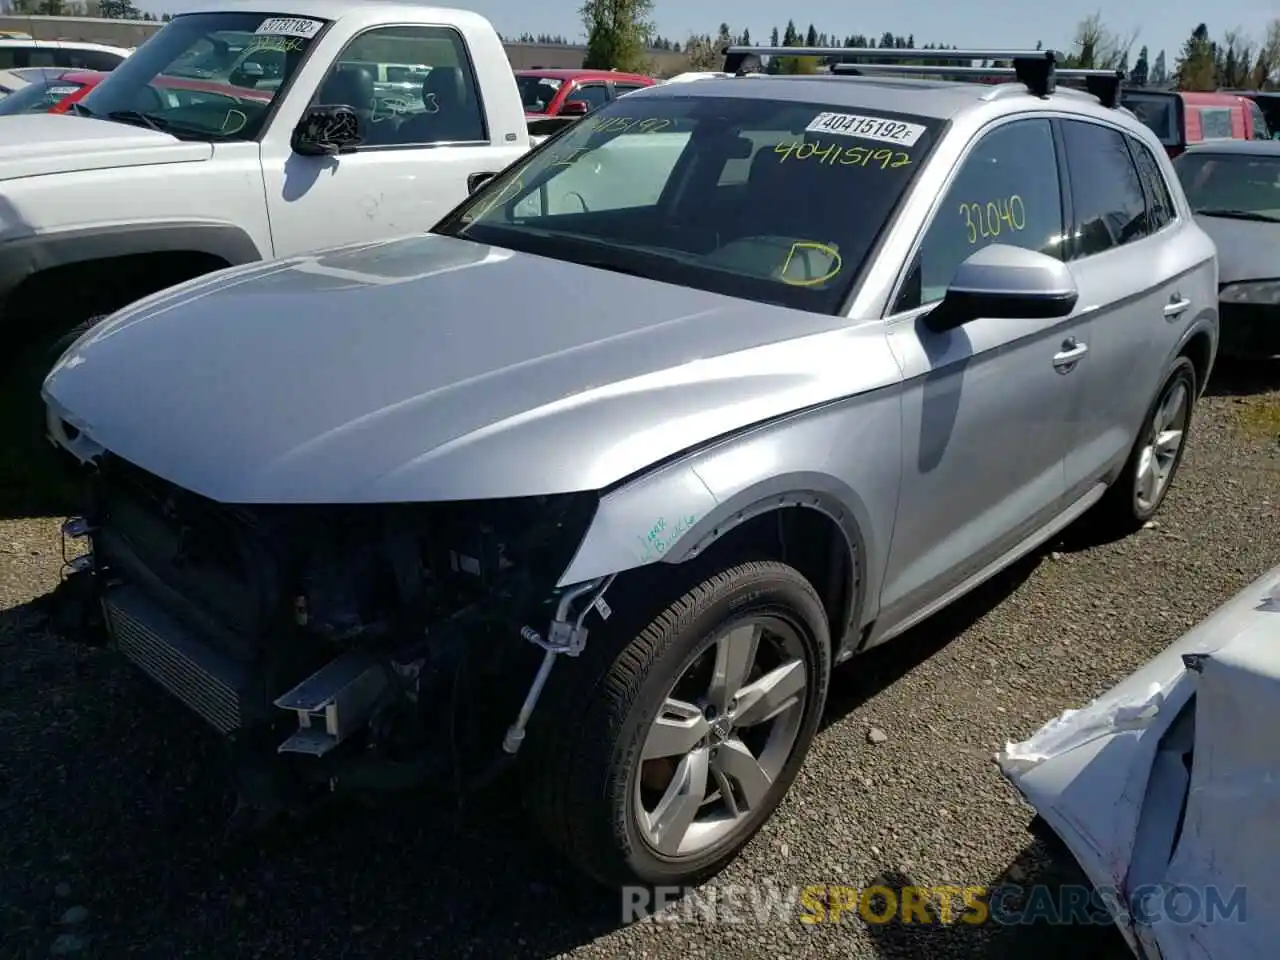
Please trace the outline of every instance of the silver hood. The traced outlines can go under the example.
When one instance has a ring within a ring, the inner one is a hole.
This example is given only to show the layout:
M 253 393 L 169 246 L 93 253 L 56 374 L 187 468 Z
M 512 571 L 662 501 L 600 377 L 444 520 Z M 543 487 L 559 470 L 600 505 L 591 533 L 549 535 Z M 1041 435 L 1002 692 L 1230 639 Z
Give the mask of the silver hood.
M 795 338 L 835 333 L 846 351 L 857 351 L 864 336 L 884 337 L 879 325 L 799 312 L 445 237 L 422 236 L 226 271 L 148 298 L 94 329 L 61 358 L 44 383 L 49 410 L 83 431 L 87 440 L 179 485 L 220 501 L 248 503 L 357 503 L 515 496 L 600 488 L 705 440 L 854 388 L 852 368 L 813 362 L 812 342 L 800 351 Z
M 1219 257 L 1219 283 L 1224 284 L 1242 281 L 1280 277 L 1280 224 L 1209 216 L 1196 216 L 1196 222 L 1215 242 Z
M 184 142 L 166 133 L 118 122 L 48 113 L 0 117 L 0 180 L 150 164 L 204 160 L 212 156 L 213 144 L 206 142 Z

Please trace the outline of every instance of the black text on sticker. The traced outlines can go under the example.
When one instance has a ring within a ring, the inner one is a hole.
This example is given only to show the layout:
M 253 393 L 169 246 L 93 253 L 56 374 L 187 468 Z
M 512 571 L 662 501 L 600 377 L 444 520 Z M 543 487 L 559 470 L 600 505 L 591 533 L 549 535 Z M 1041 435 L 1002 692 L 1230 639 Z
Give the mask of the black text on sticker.
M 818 115 L 806 128 L 806 132 L 825 133 L 892 143 L 908 147 L 913 146 L 925 131 L 923 125 L 876 117 L 826 112 Z

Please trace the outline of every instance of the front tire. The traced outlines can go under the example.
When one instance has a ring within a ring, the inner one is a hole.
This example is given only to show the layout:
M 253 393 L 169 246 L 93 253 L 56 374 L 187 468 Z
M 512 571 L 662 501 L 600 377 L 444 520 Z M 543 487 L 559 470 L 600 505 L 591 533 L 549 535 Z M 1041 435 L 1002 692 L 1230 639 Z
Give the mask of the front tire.
M 1196 372 L 1192 361 L 1179 355 L 1144 419 L 1143 425 L 1125 466 L 1097 506 L 1095 520 L 1105 533 L 1123 536 L 1140 528 L 1156 514 L 1170 489 L 1184 453 L 1198 391 Z
M 777 562 L 746 563 L 707 579 L 666 608 L 633 637 L 613 636 L 598 628 L 579 664 L 560 664 L 566 682 L 549 690 L 539 711 L 545 721 L 531 794 L 544 831 L 575 865 L 604 885 L 693 886 L 715 875 L 735 857 L 777 808 L 803 761 L 820 721 L 830 675 L 830 637 L 824 609 L 811 584 L 793 568 Z M 573 682 L 598 677 L 592 689 Z

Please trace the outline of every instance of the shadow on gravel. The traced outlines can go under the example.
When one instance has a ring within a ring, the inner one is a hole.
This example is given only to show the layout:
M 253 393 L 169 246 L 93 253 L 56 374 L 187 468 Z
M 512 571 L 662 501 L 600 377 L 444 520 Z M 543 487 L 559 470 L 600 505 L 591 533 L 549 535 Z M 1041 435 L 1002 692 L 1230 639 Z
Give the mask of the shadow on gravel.
M 275 832 L 269 845 L 226 853 L 215 845 L 231 808 L 231 789 L 219 789 L 220 743 L 181 707 L 111 655 L 71 646 L 53 633 L 44 603 L 37 601 L 0 613 L 0 866 L 0 956 L 43 956 L 60 934 L 82 937 L 81 957 L 143 957 L 330 954 L 337 956 L 430 956 L 451 954 L 543 958 L 570 950 L 621 927 L 620 901 L 578 878 L 530 832 L 508 784 L 476 799 L 466 809 L 419 793 L 380 800 L 369 809 L 332 808 L 292 830 Z M 1039 562 L 1032 556 L 940 615 L 866 657 L 833 690 L 827 718 L 836 719 L 931 655 L 1016 589 Z M 58 918 L 75 905 L 88 909 L 89 919 L 80 927 L 59 926 Z
M 76 489 L 66 463 L 46 438 L 44 426 L 44 407 L 40 392 L 44 377 L 53 364 L 52 348 L 53 338 L 24 342 L 16 354 L 7 355 L 0 364 L 0 520 L 65 515 L 76 504 Z
M 982 958 L 986 960 L 1080 960 L 1132 960 L 1132 954 L 1117 928 L 1103 912 L 1095 913 L 1088 922 L 1062 922 L 1058 917 L 1084 914 L 1083 906 L 1072 909 L 1072 903 L 1084 905 L 1092 888 L 1067 853 L 1052 852 L 1041 840 L 1035 840 L 1005 871 L 982 899 L 987 917 L 971 914 L 982 923 L 963 920 L 961 899 L 955 899 L 950 918 L 944 918 L 937 909 L 930 911 L 928 922 L 904 922 L 900 905 L 873 896 L 868 903 L 878 917 L 893 914 L 885 923 L 866 923 L 865 927 L 881 958 L 931 960 L 935 958 Z M 915 884 L 911 878 L 896 870 L 885 870 L 867 888 L 882 886 L 896 893 Z M 965 886 L 961 877 L 956 886 Z
M 839 666 L 833 673 L 822 730 L 835 723 L 941 650 L 1008 598 L 1031 576 L 1045 555 L 1045 551 L 1035 551 L 909 631 Z
M 53 635 L 43 605 L 37 602 L 0 612 L 0 868 L 0 957 L 44 957 L 59 936 L 74 937 L 76 958 L 219 956 L 421 957 L 471 954 L 483 957 L 549 958 L 620 927 L 619 899 L 581 881 L 532 836 L 509 788 L 496 788 L 464 809 L 420 794 L 400 796 L 367 809 L 334 808 L 295 829 L 274 834 L 270 845 L 224 853 L 216 844 L 231 808 L 231 791 L 219 788 L 220 743 L 185 711 L 112 655 L 74 647 Z M 71 927 L 58 921 L 72 907 L 85 907 L 89 919 Z
M 1209 377 L 1206 394 L 1217 397 L 1248 396 L 1280 389 L 1280 360 L 1251 360 L 1218 358 Z

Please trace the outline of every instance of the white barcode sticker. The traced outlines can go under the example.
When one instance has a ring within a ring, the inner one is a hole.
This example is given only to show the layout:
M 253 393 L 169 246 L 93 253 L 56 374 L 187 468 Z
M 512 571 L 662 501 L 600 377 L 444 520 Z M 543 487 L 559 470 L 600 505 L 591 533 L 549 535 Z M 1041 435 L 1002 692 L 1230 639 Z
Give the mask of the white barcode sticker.
M 828 112 L 819 114 L 806 128 L 806 132 L 830 134 L 889 143 L 907 147 L 913 146 L 924 133 L 926 129 L 923 125 L 877 117 Z
M 274 17 L 263 20 L 254 33 L 259 35 L 290 36 L 308 39 L 314 38 L 324 25 L 324 21 L 313 20 L 306 18 Z

